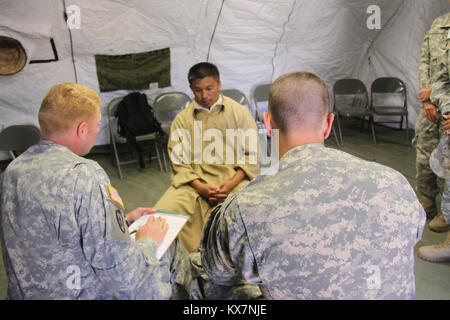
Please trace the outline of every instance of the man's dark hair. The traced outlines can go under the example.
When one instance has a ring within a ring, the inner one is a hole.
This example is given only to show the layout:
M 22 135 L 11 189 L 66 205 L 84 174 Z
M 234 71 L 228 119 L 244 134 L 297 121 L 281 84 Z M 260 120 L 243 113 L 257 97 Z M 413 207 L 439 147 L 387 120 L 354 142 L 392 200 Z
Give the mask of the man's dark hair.
M 201 79 L 211 76 L 212 77 L 218 82 L 220 82 L 220 77 L 218 69 L 214 64 L 206 62 L 201 62 L 191 67 L 188 74 L 188 80 L 190 84 L 192 84 L 194 80 Z

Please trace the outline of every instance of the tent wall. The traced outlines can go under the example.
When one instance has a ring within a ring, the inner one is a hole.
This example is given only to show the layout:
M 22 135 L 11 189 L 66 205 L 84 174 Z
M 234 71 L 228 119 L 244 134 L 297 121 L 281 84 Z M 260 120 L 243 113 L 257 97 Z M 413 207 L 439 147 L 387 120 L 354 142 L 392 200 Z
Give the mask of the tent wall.
M 448 12 L 450 8 L 447 0 L 314 0 L 282 0 L 278 1 L 254 0 L 187 0 L 167 1 L 145 0 L 100 0 L 96 1 L 80 0 L 2 0 L 0 4 L 0 35 L 11 36 L 22 42 L 30 60 L 53 58 L 49 39 L 54 38 L 57 49 L 59 61 L 39 64 L 27 64 L 21 72 L 10 76 L 0 76 L 0 128 L 17 123 L 37 123 L 37 114 L 40 103 L 50 87 L 64 81 L 75 81 L 90 86 L 99 93 L 94 54 L 124 54 L 155 50 L 170 47 L 171 53 L 171 87 L 145 90 L 150 102 L 159 94 L 166 91 L 183 91 L 191 96 L 186 75 L 191 65 L 207 60 L 219 66 L 223 88 L 238 88 L 250 97 L 254 87 L 259 84 L 272 82 L 281 74 L 296 70 L 312 71 L 323 77 L 330 86 L 340 77 L 358 77 L 368 85 L 378 76 L 395 76 L 404 80 L 407 86 L 410 117 L 409 124 L 413 128 L 418 110 L 418 61 L 424 34 L 436 17 Z M 80 28 L 69 30 L 63 15 L 64 9 L 76 4 L 80 11 Z M 369 30 L 366 20 L 372 15 L 366 11 L 370 5 L 378 5 L 381 13 L 381 29 Z M 125 95 L 127 90 L 100 93 L 103 109 L 115 97 Z M 104 118 L 96 144 L 108 144 L 107 123 Z

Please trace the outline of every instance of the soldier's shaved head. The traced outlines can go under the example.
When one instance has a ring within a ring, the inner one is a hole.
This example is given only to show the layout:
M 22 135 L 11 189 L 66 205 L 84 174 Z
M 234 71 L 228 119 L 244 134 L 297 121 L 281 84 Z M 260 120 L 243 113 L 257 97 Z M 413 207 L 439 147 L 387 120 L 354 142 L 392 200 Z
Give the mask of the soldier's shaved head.
M 329 111 L 329 92 L 326 83 L 318 76 L 309 72 L 292 72 L 279 77 L 271 86 L 269 98 L 269 109 L 273 120 L 277 125 L 280 131 L 284 133 L 299 129 L 304 130 L 315 130 L 320 129 L 324 119 L 327 115 Z

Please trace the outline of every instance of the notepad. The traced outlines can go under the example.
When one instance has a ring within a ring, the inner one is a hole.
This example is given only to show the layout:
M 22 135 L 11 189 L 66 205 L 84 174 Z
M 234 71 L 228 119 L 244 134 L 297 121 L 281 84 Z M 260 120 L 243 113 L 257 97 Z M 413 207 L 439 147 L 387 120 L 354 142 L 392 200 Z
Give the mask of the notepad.
M 190 217 L 190 215 L 186 214 L 170 212 L 158 210 L 156 213 L 145 215 L 140 218 L 130 225 L 129 228 L 130 236 L 133 241 L 135 241 L 135 232 L 145 225 L 148 219 L 152 216 L 156 218 L 160 217 L 164 218 L 169 226 L 166 234 L 163 240 L 157 249 L 156 254 L 157 259 L 160 260 L 171 244 L 173 242 L 184 225 Z

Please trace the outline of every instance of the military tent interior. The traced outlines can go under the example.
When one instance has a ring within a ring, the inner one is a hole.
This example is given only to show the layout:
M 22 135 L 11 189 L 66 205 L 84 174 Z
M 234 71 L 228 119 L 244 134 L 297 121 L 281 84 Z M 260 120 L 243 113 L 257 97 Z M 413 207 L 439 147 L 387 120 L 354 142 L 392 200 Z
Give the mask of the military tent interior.
M 22 68 L 13 74 L 0 75 L 0 130 L 15 124 L 33 124 L 38 126 L 37 115 L 40 103 L 48 90 L 55 84 L 71 81 L 87 85 L 99 93 L 102 101 L 102 124 L 95 145 L 100 148 L 110 143 L 106 107 L 110 101 L 135 90 L 145 93 L 150 104 L 162 92 L 181 91 L 192 97 L 187 78 L 188 69 L 197 62 L 208 61 L 217 65 L 220 72 L 223 89 L 239 89 L 249 98 L 251 111 L 255 115 L 255 107 L 252 101 L 254 87 L 261 84 L 270 84 L 279 76 L 291 71 L 304 70 L 314 72 L 323 78 L 330 88 L 340 78 L 358 78 L 368 87 L 378 77 L 396 77 L 404 81 L 407 93 L 408 125 L 412 132 L 419 110 L 418 66 L 423 37 L 435 18 L 449 12 L 450 4 L 445 0 L 277 0 L 179 0 L 167 1 L 145 0 L 0 0 L 0 35 L 19 41 L 26 56 Z M 101 58 L 112 56 L 125 57 L 147 52 L 150 57 L 163 55 L 163 68 L 155 62 L 146 83 L 138 83 L 132 88 L 125 86 L 129 79 L 110 87 L 108 78 L 101 84 Z M 450 263 L 436 264 L 422 261 L 421 276 L 416 275 L 419 299 L 450 299 Z M 401 141 L 405 135 L 399 134 L 397 141 L 409 156 L 407 165 L 414 169 L 415 151 L 409 142 Z M 0 298 L 5 298 L 6 278 L 3 270 L 0 279 L 2 291 Z M 9 161 L 9 153 L 1 152 L 0 161 Z M 169 174 L 162 176 L 169 184 Z M 428 282 L 427 277 L 434 277 L 435 281 Z M 414 173 L 409 181 L 414 185 Z M 367 145 L 372 143 L 368 134 Z

